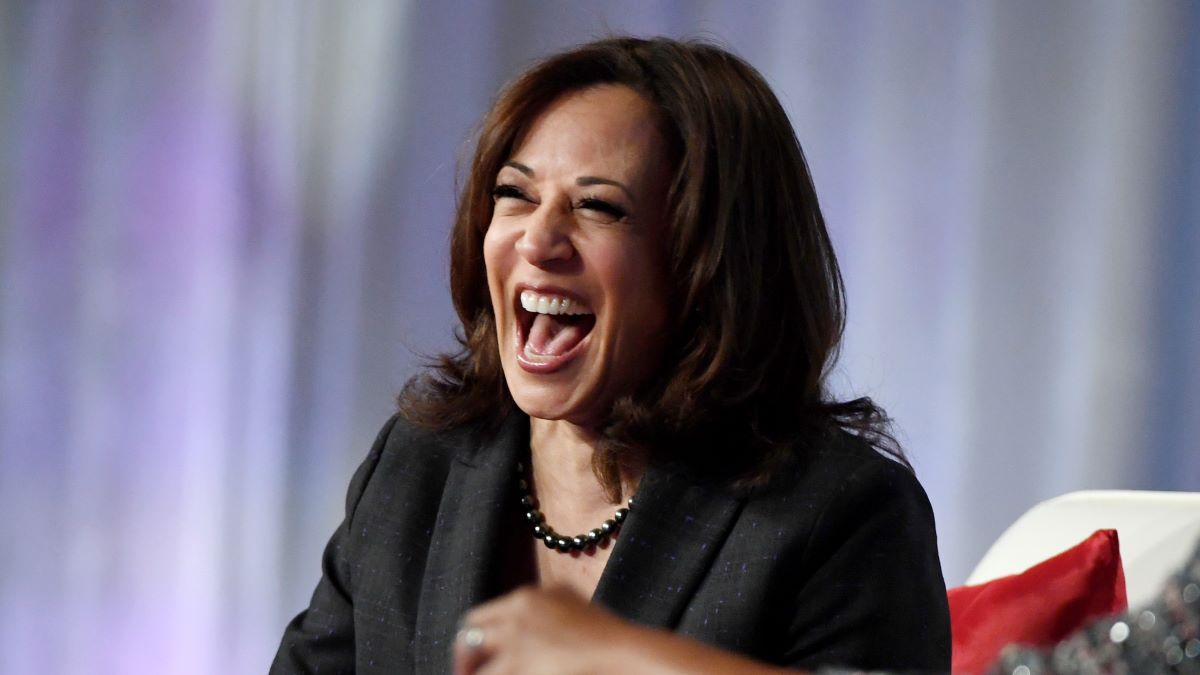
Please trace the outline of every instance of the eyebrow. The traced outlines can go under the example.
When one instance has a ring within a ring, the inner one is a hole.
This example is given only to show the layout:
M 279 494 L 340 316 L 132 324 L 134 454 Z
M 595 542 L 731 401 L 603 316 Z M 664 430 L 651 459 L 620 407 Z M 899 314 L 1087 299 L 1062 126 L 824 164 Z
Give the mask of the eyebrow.
M 637 201 L 627 186 L 620 182 L 610 179 L 594 176 L 581 176 L 576 179 L 576 184 L 582 187 L 597 185 L 608 185 L 616 187 L 624 192 L 633 203 Z M 535 178 L 535 173 L 533 169 L 521 163 L 511 160 L 504 163 L 504 166 L 513 168 L 531 178 Z

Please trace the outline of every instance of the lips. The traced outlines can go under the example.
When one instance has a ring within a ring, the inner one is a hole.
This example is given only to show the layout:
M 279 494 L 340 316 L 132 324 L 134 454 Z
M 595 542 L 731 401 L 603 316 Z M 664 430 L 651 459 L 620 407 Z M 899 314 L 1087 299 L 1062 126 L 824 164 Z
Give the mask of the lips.
M 516 360 L 524 371 L 536 374 L 546 374 L 556 372 L 571 363 L 586 349 L 596 318 L 586 300 L 574 292 L 558 287 L 523 285 L 518 286 L 514 306 L 516 318 Z

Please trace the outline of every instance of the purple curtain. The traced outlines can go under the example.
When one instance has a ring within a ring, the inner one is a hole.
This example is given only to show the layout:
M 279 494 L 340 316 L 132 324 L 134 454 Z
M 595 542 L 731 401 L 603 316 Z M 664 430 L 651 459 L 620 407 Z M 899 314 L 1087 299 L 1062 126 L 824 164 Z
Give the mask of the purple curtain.
M 57 1 L 0 3 L 0 514 L 0 672 L 191 673 L 264 672 L 286 620 L 304 605 L 318 575 L 319 551 L 338 520 L 348 477 L 392 408 L 394 394 L 425 358 L 450 345 L 454 318 L 447 294 L 446 247 L 457 174 L 474 127 L 498 86 L 541 54 L 616 31 L 718 39 L 761 69 L 785 103 L 808 155 L 848 283 L 851 318 L 836 387 L 847 395 L 870 394 L 889 409 L 937 511 L 947 581 L 960 584 L 992 539 L 1036 500 L 1081 488 L 1200 489 L 1200 115 L 1200 10 L 1193 2 L 819 2 L 401 3 L 385 0 L 346 2 Z

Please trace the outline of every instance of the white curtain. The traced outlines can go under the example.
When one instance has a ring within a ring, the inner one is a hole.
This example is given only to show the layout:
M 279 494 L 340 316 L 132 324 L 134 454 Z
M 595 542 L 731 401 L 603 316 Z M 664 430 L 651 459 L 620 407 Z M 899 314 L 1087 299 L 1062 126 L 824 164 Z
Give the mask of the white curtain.
M 320 550 L 338 520 L 348 477 L 392 407 L 392 396 L 426 357 L 449 345 L 453 324 L 444 266 L 456 171 L 469 148 L 465 141 L 499 85 L 541 54 L 615 32 L 718 39 L 761 69 L 788 108 L 808 156 L 848 283 L 851 318 L 837 384 L 845 394 L 870 394 L 889 409 L 936 508 L 946 581 L 960 584 L 988 544 L 1025 508 L 1056 493 L 1094 487 L 1200 490 L 1200 95 L 1200 8 L 1191 2 L 815 2 L 407 3 L 391 1 L 19 2 L 0 3 L 0 514 L 0 671 L 65 673 L 264 672 L 286 620 L 304 605 L 317 577 Z

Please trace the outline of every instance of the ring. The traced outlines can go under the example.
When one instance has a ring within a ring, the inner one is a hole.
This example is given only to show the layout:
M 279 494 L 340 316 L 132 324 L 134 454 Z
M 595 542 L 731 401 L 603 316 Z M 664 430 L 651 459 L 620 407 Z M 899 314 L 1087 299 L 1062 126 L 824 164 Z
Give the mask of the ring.
M 459 631 L 458 638 L 468 650 L 476 650 L 483 646 L 484 639 L 484 633 L 483 629 L 476 626 L 468 626 Z

